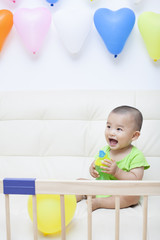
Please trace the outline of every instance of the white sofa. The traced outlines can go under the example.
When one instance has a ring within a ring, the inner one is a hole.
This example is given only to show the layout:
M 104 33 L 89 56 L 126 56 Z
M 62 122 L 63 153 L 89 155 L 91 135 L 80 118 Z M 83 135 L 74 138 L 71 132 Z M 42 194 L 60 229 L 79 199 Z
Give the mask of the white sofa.
M 130 105 L 136 107 L 143 112 L 144 122 L 140 138 L 135 144 L 138 148 L 142 150 L 151 166 L 150 169 L 145 171 L 144 180 L 160 180 L 160 176 L 159 172 L 160 166 L 160 90 L 144 91 L 138 91 L 76 90 L 58 90 L 56 91 L 0 92 L 0 179 L 7 178 L 23 178 L 54 179 L 73 180 L 81 177 L 86 178 L 91 178 L 89 174 L 89 168 L 94 156 L 101 147 L 105 145 L 104 131 L 108 113 L 115 107 L 121 105 Z M 10 205 L 11 219 L 11 235 L 13 240 L 28 240 L 33 239 L 32 226 L 27 210 L 27 204 L 28 196 L 22 195 L 11 195 Z M 140 203 L 138 206 L 120 210 L 120 240 L 138 240 L 142 239 L 142 208 Z M 114 210 L 99 209 L 93 212 L 93 240 L 114 239 Z M 75 215 L 72 221 L 67 228 L 67 240 L 83 240 L 87 239 L 87 204 L 83 201 L 78 203 Z M 149 197 L 148 220 L 148 240 L 160 240 L 160 197 Z M 4 194 L 0 194 L 0 240 L 6 240 L 5 213 L 5 205 Z M 60 239 L 61 235 L 44 236 L 40 232 L 38 236 L 39 240 L 46 239 Z

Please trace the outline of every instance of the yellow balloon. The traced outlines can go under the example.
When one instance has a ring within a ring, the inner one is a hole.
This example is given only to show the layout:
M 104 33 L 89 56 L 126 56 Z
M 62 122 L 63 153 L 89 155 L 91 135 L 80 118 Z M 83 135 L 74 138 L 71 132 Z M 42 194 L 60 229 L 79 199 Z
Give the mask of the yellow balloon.
M 60 201 L 60 195 L 36 194 L 37 200 L 37 220 L 38 230 L 43 233 L 46 234 L 53 234 L 57 233 L 61 231 L 61 222 Z M 76 199 L 75 195 L 65 195 L 64 200 L 65 198 L 65 222 L 66 226 L 69 224 L 73 217 L 76 209 Z M 32 202 L 32 196 L 29 196 L 28 203 L 28 212 L 31 219 L 33 222 Z
M 145 12 L 141 14 L 138 19 L 138 24 L 139 30 L 142 36 L 149 54 L 151 58 L 155 60 L 160 59 L 160 14 L 159 14 L 152 12 Z

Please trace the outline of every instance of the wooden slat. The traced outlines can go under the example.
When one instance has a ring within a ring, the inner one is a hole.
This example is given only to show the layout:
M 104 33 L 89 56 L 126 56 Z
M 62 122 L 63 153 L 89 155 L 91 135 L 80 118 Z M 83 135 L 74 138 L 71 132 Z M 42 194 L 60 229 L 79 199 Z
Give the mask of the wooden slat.
M 120 216 L 120 198 L 121 197 L 117 196 L 115 198 L 115 240 L 119 240 L 119 230 Z
M 88 240 L 92 240 L 92 196 L 87 196 L 87 201 L 88 215 Z
M 60 195 L 61 210 L 61 236 L 62 240 L 66 240 L 66 236 L 65 221 L 65 208 L 64 195 Z
M 34 240 L 38 240 L 38 236 L 37 223 L 37 206 L 36 195 L 33 195 L 32 198 L 33 212 L 33 228 Z
M 160 181 L 106 181 L 89 181 L 85 180 L 77 181 L 79 180 L 74 181 L 42 180 L 36 180 L 36 194 L 69 194 L 90 195 L 101 195 L 102 193 L 105 195 L 126 195 L 130 196 L 137 195 L 160 195 Z
M 144 196 L 143 199 L 143 240 L 147 240 L 147 224 L 148 210 L 148 196 Z
M 0 180 L 0 193 L 3 193 L 3 180 Z
M 73 181 L 51 180 L 36 180 L 35 184 L 36 194 L 60 194 L 61 210 L 61 225 L 62 233 L 61 231 L 62 240 L 66 240 L 65 218 L 65 214 L 64 195 L 67 194 L 72 194 L 87 195 L 88 203 L 88 240 L 92 240 L 92 195 L 100 195 L 102 194 L 106 195 L 110 194 L 115 196 L 115 240 L 119 240 L 119 231 L 120 215 L 119 217 L 120 209 L 120 196 L 124 195 L 133 196 L 139 195 L 144 196 L 143 203 L 143 240 L 147 240 L 147 223 L 148 201 L 148 196 L 156 196 L 160 195 L 160 181 L 93 181 L 83 180 L 79 181 L 77 180 Z M 10 216 L 9 195 L 5 193 L 6 222 L 7 240 L 11 240 Z M 33 218 L 34 240 L 38 240 L 37 227 L 37 215 L 36 196 L 33 196 Z M 3 182 L 4 181 L 0 180 L 0 193 L 3 193 Z
M 7 193 L 5 196 L 5 202 L 6 216 L 6 228 L 7 240 L 11 240 L 11 235 L 10 220 L 10 207 L 9 200 L 9 196 Z

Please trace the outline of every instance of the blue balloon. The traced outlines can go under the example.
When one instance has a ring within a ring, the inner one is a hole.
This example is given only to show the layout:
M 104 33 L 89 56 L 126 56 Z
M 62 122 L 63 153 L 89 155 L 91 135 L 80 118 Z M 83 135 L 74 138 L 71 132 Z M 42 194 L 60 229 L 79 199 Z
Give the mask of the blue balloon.
M 126 41 L 132 30 L 135 23 L 135 15 L 133 11 L 131 9 L 127 8 L 122 8 L 116 11 L 113 11 L 109 9 L 105 8 L 100 8 L 95 12 L 94 17 L 94 23 L 96 28 L 98 32 L 102 38 L 106 46 L 110 53 L 114 54 L 115 58 L 121 52 L 124 46 Z
M 59 0 L 45 0 L 49 3 L 50 3 L 51 6 L 54 6 L 54 2 L 55 3 Z

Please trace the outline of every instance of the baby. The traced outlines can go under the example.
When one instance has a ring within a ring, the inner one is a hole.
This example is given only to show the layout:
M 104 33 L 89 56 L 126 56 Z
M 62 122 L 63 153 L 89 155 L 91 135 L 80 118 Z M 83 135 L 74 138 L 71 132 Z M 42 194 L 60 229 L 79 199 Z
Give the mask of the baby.
M 121 106 L 112 110 L 108 117 L 106 125 L 105 133 L 105 137 L 108 145 L 102 148 L 102 149 L 107 155 L 109 159 L 104 159 L 102 162 L 101 170 L 103 173 L 108 174 L 107 179 L 114 180 L 142 180 L 144 172 L 144 170 L 150 168 L 142 152 L 132 145 L 133 141 L 137 140 L 140 135 L 140 132 L 143 120 L 143 116 L 139 110 L 133 107 L 129 106 Z M 98 196 L 92 198 L 92 209 L 93 211 L 99 208 L 115 208 L 115 196 Z M 120 208 L 128 207 L 137 204 L 139 200 L 139 196 L 120 196 Z M 95 170 L 95 162 L 99 155 L 97 154 L 94 161 L 90 167 L 90 173 L 92 177 L 97 178 L 99 177 L 99 173 Z M 77 196 L 77 201 L 79 201 L 86 197 L 83 196 Z

